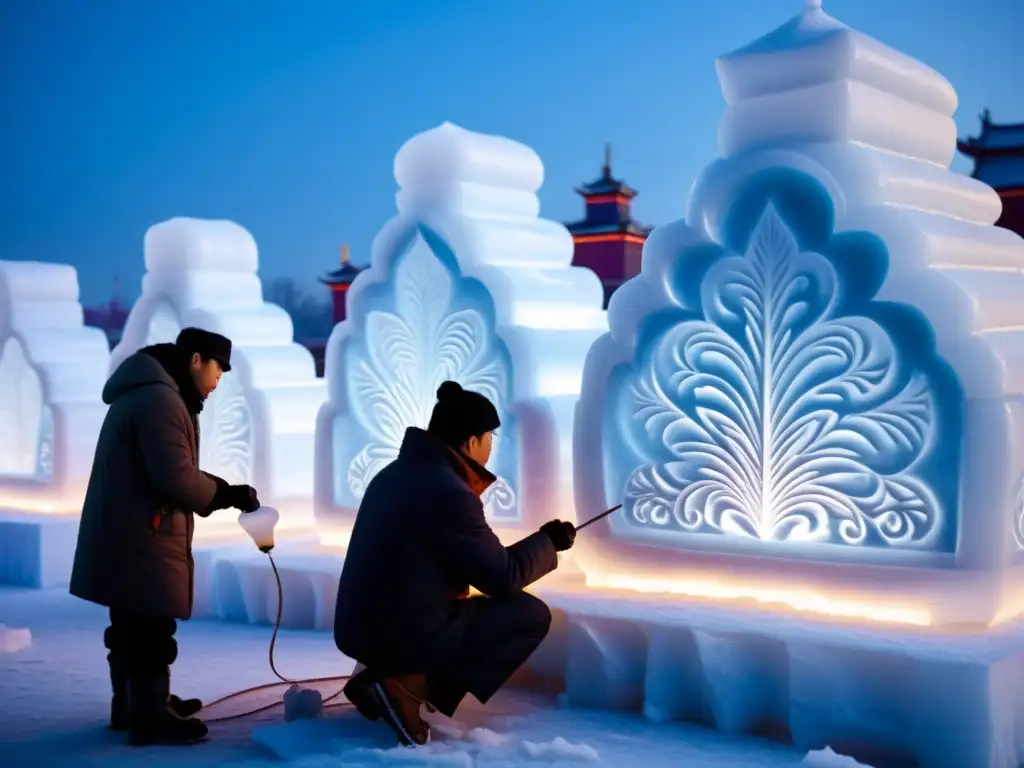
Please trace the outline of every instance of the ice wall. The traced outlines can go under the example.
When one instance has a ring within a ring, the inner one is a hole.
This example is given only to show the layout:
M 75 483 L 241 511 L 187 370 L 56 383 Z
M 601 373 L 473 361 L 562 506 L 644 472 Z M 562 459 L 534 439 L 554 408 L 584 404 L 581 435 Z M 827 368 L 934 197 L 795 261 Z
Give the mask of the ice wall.
M 489 467 L 501 478 L 484 496 L 485 510 L 494 525 L 513 528 L 531 526 L 548 517 L 568 514 L 571 507 L 570 461 L 572 420 L 587 347 L 607 328 L 600 283 L 591 271 L 572 267 L 572 238 L 562 225 L 540 218 L 537 191 L 543 180 L 543 164 L 532 149 L 505 138 L 474 133 L 447 123 L 409 139 L 395 157 L 398 214 L 385 225 L 373 243 L 370 268 L 358 276 L 349 290 L 348 319 L 335 327 L 327 347 L 326 370 L 330 394 L 318 421 L 316 505 L 318 520 L 343 524 L 355 510 L 370 479 L 396 456 L 406 427 L 427 425 L 439 383 L 450 378 L 489 397 L 498 407 L 503 421 Z
M 947 171 L 956 148 L 955 91 L 933 70 L 839 23 L 812 1 L 801 15 L 716 64 L 727 107 L 720 129 L 722 157 L 706 169 L 693 187 L 687 218 L 656 230 L 644 246 L 642 273 L 616 293 L 609 308 L 610 333 L 595 344 L 588 357 L 575 431 L 575 464 L 591 471 L 575 474 L 579 514 L 622 500 L 625 509 L 575 547 L 590 582 L 662 591 L 747 597 L 798 604 L 866 616 L 890 608 L 919 623 L 987 623 L 1020 612 L 1024 457 L 1024 240 L 992 225 L 1001 211 L 998 196 L 982 183 Z
M 71 266 L 51 263 L 0 261 L 0 476 L 0 507 L 24 511 L 78 512 L 90 472 L 95 445 L 105 411 L 101 396 L 110 355 L 106 338 L 101 330 L 84 326 L 76 270 Z
M 313 447 L 316 414 L 326 395 L 326 384 L 316 376 L 313 358 L 306 348 L 294 342 L 291 318 L 281 307 L 263 302 L 256 243 L 248 231 L 232 221 L 176 218 L 152 226 L 145 235 L 145 272 L 141 296 L 130 311 L 122 341 L 112 353 L 111 371 L 130 355 L 148 344 L 173 341 L 182 327 L 194 326 L 221 333 L 233 341 L 232 370 L 225 374 L 200 416 L 200 466 L 232 483 L 249 483 L 255 486 L 264 502 L 281 508 L 283 525 L 296 524 L 311 514 Z

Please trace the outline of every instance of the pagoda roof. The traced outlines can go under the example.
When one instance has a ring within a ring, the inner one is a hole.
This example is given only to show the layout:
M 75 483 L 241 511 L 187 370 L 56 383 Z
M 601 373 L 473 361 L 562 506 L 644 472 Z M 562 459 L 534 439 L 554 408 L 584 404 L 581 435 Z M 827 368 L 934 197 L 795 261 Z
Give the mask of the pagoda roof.
M 348 263 L 318 279 L 323 283 L 329 285 L 350 284 L 364 269 Z
M 602 175 L 593 181 L 576 188 L 576 192 L 585 198 L 598 195 L 615 194 L 631 198 L 635 197 L 639 192 L 629 187 L 625 182 L 612 176 L 611 163 L 611 146 L 606 144 L 604 162 L 602 168 Z
M 982 155 L 1009 155 L 1024 154 L 1024 123 L 1014 123 L 998 124 L 991 121 L 990 112 L 986 109 L 981 116 L 981 133 L 976 137 L 970 137 L 965 140 L 958 141 L 958 148 L 962 153 L 971 157 Z
M 350 285 L 353 281 L 365 268 L 356 266 L 349 261 L 349 250 L 347 245 L 343 245 L 341 249 L 341 262 L 340 267 L 326 274 L 326 276 L 319 278 L 320 282 L 327 285 Z

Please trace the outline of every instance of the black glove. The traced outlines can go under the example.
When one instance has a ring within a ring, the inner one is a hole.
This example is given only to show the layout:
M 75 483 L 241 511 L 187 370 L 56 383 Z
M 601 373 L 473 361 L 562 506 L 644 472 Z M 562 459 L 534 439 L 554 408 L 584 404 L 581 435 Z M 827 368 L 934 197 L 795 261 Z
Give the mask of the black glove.
M 553 520 L 541 526 L 540 532 L 544 533 L 549 537 L 558 552 L 569 550 L 573 545 L 576 537 L 575 525 L 559 520 Z
M 248 485 L 233 485 L 228 487 L 227 492 L 227 501 L 229 506 L 238 509 L 244 513 L 248 513 L 258 509 L 261 505 L 256 490 L 252 487 Z

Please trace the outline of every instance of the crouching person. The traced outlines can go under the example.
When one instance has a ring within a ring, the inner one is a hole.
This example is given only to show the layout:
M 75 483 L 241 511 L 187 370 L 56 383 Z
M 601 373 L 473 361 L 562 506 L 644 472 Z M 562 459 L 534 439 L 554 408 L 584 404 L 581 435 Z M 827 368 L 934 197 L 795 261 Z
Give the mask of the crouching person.
M 110 728 L 128 731 L 129 744 L 191 743 L 207 737 L 207 726 L 194 716 L 203 706 L 198 699 L 182 700 L 170 694 L 170 666 L 177 657 L 176 620 L 190 618 L 193 599 L 193 560 L 191 548 L 196 514 L 206 516 L 217 510 L 235 507 L 249 513 L 260 505 L 253 487 L 233 484 L 198 470 L 199 440 L 198 418 L 206 398 L 215 390 L 223 372 L 230 370 L 231 342 L 224 336 L 189 327 L 181 332 L 175 343 L 148 346 L 125 360 L 106 382 L 102 399 L 110 406 L 101 429 L 83 507 L 70 585 L 72 595 L 110 608 L 110 625 L 104 633 L 113 693 Z
M 485 704 L 527 659 L 548 633 L 552 615 L 544 602 L 522 590 L 557 567 L 557 552 L 571 548 L 575 537 L 574 525 L 555 520 L 510 547 L 503 546 L 485 520 L 481 495 L 496 478 L 483 467 L 490 457 L 493 432 L 500 424 L 496 408 L 483 396 L 446 381 L 441 387 L 427 430 L 407 429 L 398 457 L 371 481 L 360 505 L 340 578 L 334 631 L 337 648 L 364 667 L 348 683 L 344 693 L 365 717 L 385 720 L 407 747 L 427 743 L 430 730 L 420 715 L 422 704 L 450 717 L 468 692 Z M 471 585 L 485 596 L 465 599 Z

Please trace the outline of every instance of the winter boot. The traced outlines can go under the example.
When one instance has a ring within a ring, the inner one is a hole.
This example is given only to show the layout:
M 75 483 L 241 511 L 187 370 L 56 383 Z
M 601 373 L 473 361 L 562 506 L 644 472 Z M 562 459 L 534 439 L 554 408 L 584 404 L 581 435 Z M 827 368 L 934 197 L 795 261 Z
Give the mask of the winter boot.
M 422 719 L 420 709 L 425 706 L 430 712 L 434 709 L 427 700 L 427 688 L 425 675 L 419 674 L 380 678 L 374 680 L 371 686 L 380 716 L 394 731 L 402 745 L 409 747 L 423 746 L 430 741 L 430 725 Z
M 108 656 L 112 693 L 109 729 L 113 731 L 120 732 L 128 731 L 129 725 L 128 688 L 127 678 L 120 664 L 116 660 Z M 188 718 L 196 714 L 201 710 L 203 705 L 201 700 L 195 698 L 183 700 L 172 694 L 169 698 L 170 709 L 181 718 Z
M 364 668 L 360 671 L 357 666 L 357 671 L 352 675 L 344 687 L 343 692 L 348 701 L 357 708 L 360 714 L 368 720 L 375 721 L 380 717 L 380 707 L 374 687 L 374 680 L 369 671 Z
M 208 734 L 207 726 L 197 718 L 181 718 L 170 708 L 169 673 L 128 678 L 129 727 L 128 732 L 128 743 L 134 747 L 154 744 L 190 744 L 205 739 Z

